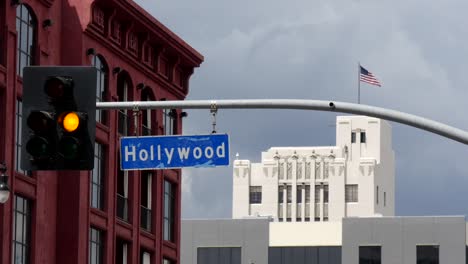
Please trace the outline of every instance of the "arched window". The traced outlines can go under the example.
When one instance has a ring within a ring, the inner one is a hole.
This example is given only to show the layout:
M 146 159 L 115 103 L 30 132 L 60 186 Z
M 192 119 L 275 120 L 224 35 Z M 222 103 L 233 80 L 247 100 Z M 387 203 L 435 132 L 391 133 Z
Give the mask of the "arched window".
M 119 73 L 117 81 L 117 91 L 118 101 L 122 102 L 129 101 L 131 97 L 131 86 L 132 88 L 131 80 L 127 72 L 123 72 Z M 118 130 L 121 135 L 125 136 L 129 135 L 130 129 L 132 125 L 131 122 L 132 120 L 128 110 L 124 109 L 125 110 L 119 110 Z
M 155 117 L 155 110 L 149 109 L 147 109 L 142 111 L 142 135 L 146 136 L 147 135 L 153 135 L 153 128 L 156 127 L 153 123 L 154 122 L 153 118 Z M 155 100 L 153 95 L 149 87 L 146 88 L 142 90 L 142 101 L 153 101 Z
M 177 123 L 176 117 L 177 119 L 177 113 L 175 109 L 163 109 L 163 120 L 164 134 L 167 135 L 175 135 L 177 132 L 176 121 Z
M 105 100 L 106 99 L 107 87 L 107 75 L 108 69 L 106 65 L 102 59 L 101 60 L 100 56 L 96 55 L 97 56 L 94 56 L 92 61 L 92 65 L 96 67 L 98 71 L 97 82 L 96 96 L 96 100 L 97 102 L 101 102 Z M 105 122 L 105 112 L 101 110 L 96 110 L 96 122 L 106 123 Z
M 19 4 L 16 9 L 16 19 L 17 41 L 17 46 L 18 50 L 17 55 L 17 72 L 19 76 L 23 76 L 23 68 L 30 65 L 34 65 L 34 56 L 36 37 L 36 20 L 31 10 L 25 4 Z

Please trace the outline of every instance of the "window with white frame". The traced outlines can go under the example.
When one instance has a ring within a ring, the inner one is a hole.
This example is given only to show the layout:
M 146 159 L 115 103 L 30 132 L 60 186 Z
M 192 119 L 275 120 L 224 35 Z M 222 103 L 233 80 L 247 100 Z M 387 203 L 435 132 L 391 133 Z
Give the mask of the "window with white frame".
M 152 171 L 143 171 L 141 175 L 141 187 L 140 191 L 141 199 L 141 205 L 140 209 L 141 209 L 140 215 L 141 219 L 140 221 L 141 227 L 147 231 L 151 231 L 152 209 Z
M 152 119 L 154 110 L 148 109 L 144 110 L 142 110 L 142 132 L 141 134 L 145 136 L 148 135 L 152 135 Z M 152 101 L 148 88 L 145 88 L 142 93 L 142 101 Z
M 90 175 L 91 180 L 90 189 L 90 204 L 92 208 L 96 208 L 102 210 L 104 209 L 104 190 L 105 190 L 104 186 L 105 182 L 104 178 L 105 172 L 105 168 L 104 149 L 102 144 L 95 143 L 94 154 L 94 167 Z
M 29 66 L 34 64 L 34 54 L 36 47 L 35 43 L 36 41 L 36 33 L 37 23 L 33 13 L 31 9 L 23 4 L 21 4 L 16 7 L 16 20 L 17 42 L 17 74 L 22 77 L 24 67 Z
M 16 156 L 15 169 L 16 171 L 25 175 L 29 176 L 31 175 L 31 171 L 27 171 L 22 169 L 21 166 L 22 144 L 23 144 L 22 139 L 22 117 L 23 119 L 22 110 L 22 101 L 17 99 L 16 102 L 16 128 L 15 139 L 16 153 L 15 151 Z
M 101 102 L 105 100 L 107 88 L 107 81 L 108 69 L 102 58 L 98 55 L 95 55 L 92 60 L 92 65 L 97 68 L 98 72 L 97 78 L 96 101 L 97 102 Z M 101 110 L 96 110 L 96 122 L 105 123 L 105 117 L 106 119 L 105 111 Z
M 173 109 L 163 109 L 163 123 L 164 131 L 165 135 L 172 135 L 176 134 L 176 114 L 177 112 Z
M 89 264 L 102 264 L 103 262 L 103 256 L 104 252 L 103 248 L 104 248 L 103 244 L 104 238 L 103 231 L 100 230 L 92 227 L 90 228 L 89 241 Z
M 129 99 L 128 95 L 130 84 L 127 76 L 126 73 L 120 73 L 118 77 L 117 84 L 117 91 L 118 101 L 121 102 L 125 102 Z M 131 125 L 131 119 L 128 114 L 129 111 L 126 109 L 122 109 L 118 111 L 118 132 L 123 136 L 128 136 Z
M 30 263 L 31 251 L 30 252 L 31 240 L 31 202 L 30 200 L 18 195 L 14 195 L 13 222 L 13 229 L 12 258 L 12 264 L 17 264 Z
M 150 264 L 151 262 L 151 255 L 150 253 L 143 250 L 141 250 L 140 257 L 140 264 Z
M 125 221 L 129 220 L 129 214 L 128 189 L 128 182 L 129 178 L 128 175 L 128 171 L 123 171 L 118 168 L 117 177 L 117 217 Z
M 347 184 L 345 187 L 345 202 L 358 202 L 358 185 L 356 184 Z
M 164 205 L 163 203 L 164 208 L 163 231 L 163 236 L 164 240 L 170 241 L 174 241 L 174 235 L 175 213 L 175 185 L 168 180 L 164 180 Z

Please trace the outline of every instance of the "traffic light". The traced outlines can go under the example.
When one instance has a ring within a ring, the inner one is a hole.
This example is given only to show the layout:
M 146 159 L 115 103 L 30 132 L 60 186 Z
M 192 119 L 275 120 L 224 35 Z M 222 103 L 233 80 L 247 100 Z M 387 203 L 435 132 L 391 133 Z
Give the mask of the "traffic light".
M 97 69 L 93 67 L 54 66 L 50 67 L 34 66 L 25 68 L 23 77 L 22 138 L 21 165 L 24 170 L 90 170 L 94 168 L 95 115 L 96 107 Z

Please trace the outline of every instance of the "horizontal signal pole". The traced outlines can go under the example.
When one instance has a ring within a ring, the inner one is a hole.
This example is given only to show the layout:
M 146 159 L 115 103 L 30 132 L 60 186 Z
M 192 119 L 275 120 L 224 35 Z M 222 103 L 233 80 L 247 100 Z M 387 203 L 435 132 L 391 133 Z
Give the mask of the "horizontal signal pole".
M 109 110 L 126 109 L 140 110 L 147 109 L 212 109 L 279 109 L 302 110 L 313 110 L 345 113 L 370 116 L 404 124 L 434 133 L 459 142 L 468 145 L 468 132 L 436 121 L 410 114 L 394 110 L 367 105 L 342 102 L 313 100 L 281 99 L 242 99 L 238 100 L 196 100 L 174 101 L 143 101 L 121 102 L 96 102 L 97 109 L 105 109 Z

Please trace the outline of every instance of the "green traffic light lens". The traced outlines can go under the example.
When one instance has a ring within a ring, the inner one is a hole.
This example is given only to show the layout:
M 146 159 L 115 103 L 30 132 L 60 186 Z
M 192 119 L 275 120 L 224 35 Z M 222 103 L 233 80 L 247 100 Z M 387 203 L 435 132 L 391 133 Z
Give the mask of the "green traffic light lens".
M 50 150 L 49 143 L 45 138 L 37 136 L 32 138 L 27 142 L 26 147 L 27 152 L 34 157 L 40 158 L 43 157 L 50 155 Z
M 78 157 L 79 151 L 79 141 L 77 138 L 69 136 L 65 136 L 60 140 L 59 145 L 59 149 L 62 156 L 66 159 L 75 159 Z

